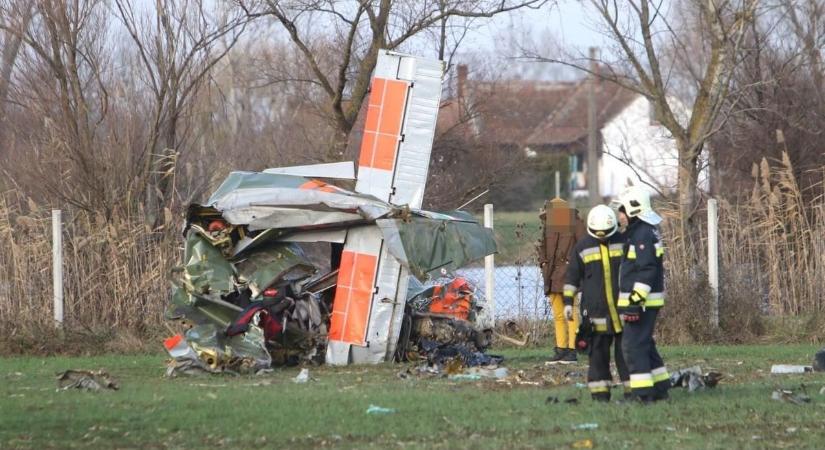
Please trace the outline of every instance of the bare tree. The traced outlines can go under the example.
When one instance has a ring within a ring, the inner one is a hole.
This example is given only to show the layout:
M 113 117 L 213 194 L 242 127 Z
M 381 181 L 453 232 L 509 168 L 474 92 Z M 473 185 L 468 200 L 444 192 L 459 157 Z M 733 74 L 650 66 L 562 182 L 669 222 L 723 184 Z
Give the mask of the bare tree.
M 41 188 L 50 191 L 52 195 L 84 209 L 108 208 L 113 198 L 112 193 L 106 189 L 100 174 L 105 173 L 105 160 L 97 155 L 96 132 L 108 110 L 108 94 L 102 80 L 106 45 L 107 19 L 102 7 L 102 0 L 82 0 L 70 2 L 58 0 L 39 0 L 29 4 L 30 10 L 24 13 L 23 20 L 0 24 L 2 30 L 25 46 L 25 69 L 29 75 L 25 89 L 28 102 L 25 107 L 35 113 L 35 117 L 46 124 L 37 136 L 32 137 L 35 144 L 46 153 L 41 162 L 30 169 L 40 180 Z M 55 177 L 55 167 L 66 172 Z
M 810 187 L 818 183 L 818 177 L 812 172 L 821 166 L 823 154 L 822 141 L 823 118 L 825 114 L 825 93 L 823 89 L 821 52 L 825 49 L 825 33 L 821 25 L 825 19 L 825 3 L 821 0 L 777 0 L 769 3 L 772 9 L 762 13 L 752 24 L 748 38 L 749 56 L 739 67 L 733 81 L 733 89 L 740 93 L 727 101 L 734 113 L 714 140 L 713 145 L 716 149 L 726 193 L 737 193 L 741 187 L 748 191 L 753 182 L 751 171 L 753 164 L 759 164 L 763 157 L 781 161 L 786 156 L 791 162 L 790 167 L 801 186 L 804 198 L 809 201 L 820 193 Z
M 21 33 L 5 31 L 7 32 L 0 34 L 0 46 L 2 50 L 0 54 L 0 130 L 4 119 L 13 69 L 19 53 L 23 39 Z M 9 30 L 28 30 L 33 14 L 33 3 L 9 0 L 5 0 L 0 3 L 0 27 Z
M 119 17 L 136 47 L 136 58 L 143 69 L 144 81 L 152 97 L 154 108 L 150 134 L 141 156 L 143 170 L 139 176 L 144 187 L 148 220 L 157 226 L 162 218 L 160 212 L 171 202 L 174 177 L 178 158 L 184 151 L 188 135 L 184 120 L 193 100 L 204 85 L 213 69 L 239 40 L 248 22 L 246 16 L 229 11 L 204 0 L 156 0 L 151 11 L 142 15 L 131 0 L 115 0 L 114 4 Z
M 549 0 L 410 0 L 402 1 L 380 0 L 361 0 L 357 2 L 340 2 L 332 0 L 299 0 L 277 1 L 236 0 L 240 8 L 251 18 L 270 17 L 282 26 L 307 64 L 310 74 L 306 81 L 317 86 L 323 91 L 327 110 L 336 132 L 326 155 L 327 159 L 340 158 L 347 146 L 349 136 L 369 89 L 370 80 L 380 49 L 399 49 L 414 37 L 437 30 L 438 42 L 436 55 L 442 58 L 450 54 L 448 34 L 450 23 L 455 19 L 486 18 L 524 8 L 540 8 Z M 452 40 L 453 45 L 461 42 L 459 32 L 459 38 Z
M 682 238 L 687 240 L 698 205 L 697 182 L 702 163 L 700 157 L 707 141 L 720 128 L 720 119 L 724 119 L 732 78 L 744 54 L 743 45 L 750 26 L 756 16 L 759 2 L 755 0 L 683 0 L 682 5 L 682 27 L 678 27 L 671 22 L 664 2 L 649 0 L 589 0 L 589 4 L 597 14 L 606 34 L 615 44 L 620 61 L 600 61 L 609 69 L 595 75 L 618 83 L 643 95 L 651 101 L 658 121 L 672 134 L 678 148 L 678 191 Z M 667 52 L 675 52 L 673 59 L 697 62 L 691 66 L 694 83 L 692 88 L 693 100 L 685 106 L 673 95 L 671 81 L 673 68 L 662 65 Z M 586 63 L 534 55 L 537 59 L 570 65 L 590 73 Z M 697 34 L 701 35 L 702 51 L 689 43 Z

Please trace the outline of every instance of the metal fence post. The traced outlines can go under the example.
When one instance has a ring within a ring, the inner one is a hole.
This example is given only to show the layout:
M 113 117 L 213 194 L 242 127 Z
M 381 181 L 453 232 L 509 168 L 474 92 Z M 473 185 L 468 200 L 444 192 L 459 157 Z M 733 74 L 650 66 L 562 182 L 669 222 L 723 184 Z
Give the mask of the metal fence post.
M 709 199 L 707 208 L 708 212 L 708 281 L 712 292 L 711 323 L 713 327 L 719 327 L 719 274 L 718 251 L 718 215 L 717 200 L 713 199 Z
M 52 210 L 52 233 L 53 255 L 53 292 L 54 318 L 56 327 L 60 329 L 63 325 L 64 315 L 63 265 L 62 238 L 62 221 L 61 210 Z
M 485 270 L 485 296 L 487 300 L 487 307 L 489 311 L 489 324 L 491 328 L 495 326 L 495 312 L 494 289 L 495 270 L 494 259 L 494 255 L 489 255 L 484 258 Z M 494 228 L 493 219 L 493 204 L 484 204 L 484 226 L 492 230 Z

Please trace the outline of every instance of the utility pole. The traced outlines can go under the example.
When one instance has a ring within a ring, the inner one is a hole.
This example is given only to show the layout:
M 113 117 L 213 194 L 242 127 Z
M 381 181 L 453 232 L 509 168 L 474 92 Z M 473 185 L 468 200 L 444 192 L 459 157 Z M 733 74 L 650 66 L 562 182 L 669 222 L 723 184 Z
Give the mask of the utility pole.
M 595 206 L 601 203 L 599 185 L 598 130 L 596 104 L 596 91 L 598 80 L 595 74 L 599 68 L 596 59 L 598 55 L 598 51 L 596 47 L 589 47 L 590 66 L 591 74 L 587 82 L 588 86 L 588 153 L 587 160 L 588 164 L 586 181 L 591 205 Z

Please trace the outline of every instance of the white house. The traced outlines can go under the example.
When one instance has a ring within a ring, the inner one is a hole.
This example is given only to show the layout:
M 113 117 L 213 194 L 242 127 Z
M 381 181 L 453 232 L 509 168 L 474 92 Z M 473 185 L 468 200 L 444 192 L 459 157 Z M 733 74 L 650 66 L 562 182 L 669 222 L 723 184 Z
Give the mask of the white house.
M 602 144 L 602 153 L 599 170 L 599 187 L 602 197 L 614 197 L 630 184 L 648 187 L 651 193 L 676 191 L 678 178 L 678 154 L 675 142 L 669 131 L 656 120 L 651 103 L 641 95 L 637 96 L 614 116 L 608 119 L 601 128 Z M 687 121 L 687 110 L 678 99 L 672 98 L 668 100 L 681 120 Z M 707 186 L 707 169 L 700 174 L 700 186 Z
M 588 137 L 587 109 L 588 101 L 588 80 L 576 82 L 552 82 L 529 80 L 507 80 L 487 81 L 467 80 L 467 66 L 458 66 L 457 98 L 446 103 L 439 121 L 446 127 L 456 122 L 461 108 L 471 109 L 475 113 L 467 134 L 493 136 L 503 152 L 520 151 L 529 158 L 554 155 L 567 157 L 569 177 L 566 190 L 575 197 L 588 196 L 588 188 L 586 184 Z M 615 197 L 628 185 L 649 186 L 652 193 L 676 190 L 678 172 L 678 162 L 676 145 L 668 130 L 657 121 L 648 100 L 639 94 L 611 82 L 601 81 L 595 86 L 596 112 L 600 153 L 599 190 L 603 198 Z M 686 120 L 688 110 L 674 97 L 670 102 L 677 115 Z M 707 182 L 700 176 L 700 187 Z

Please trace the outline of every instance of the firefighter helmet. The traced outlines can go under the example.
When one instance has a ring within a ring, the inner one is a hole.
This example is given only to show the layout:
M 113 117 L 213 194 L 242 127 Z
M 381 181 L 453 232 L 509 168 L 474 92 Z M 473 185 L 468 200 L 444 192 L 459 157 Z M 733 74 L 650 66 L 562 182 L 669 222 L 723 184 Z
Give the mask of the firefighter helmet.
M 615 213 L 610 207 L 603 205 L 598 205 L 591 209 L 587 218 L 587 230 L 590 235 L 597 239 L 603 240 L 614 234 L 618 228 L 618 222 Z
M 630 218 L 637 217 L 643 221 L 655 226 L 661 223 L 662 219 L 651 207 L 650 193 L 645 189 L 638 186 L 630 186 L 618 197 L 618 202 L 624 209 L 625 214 Z

